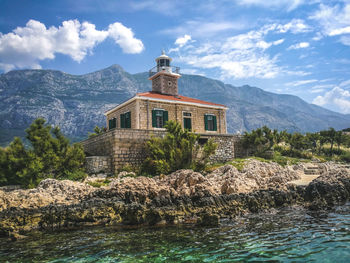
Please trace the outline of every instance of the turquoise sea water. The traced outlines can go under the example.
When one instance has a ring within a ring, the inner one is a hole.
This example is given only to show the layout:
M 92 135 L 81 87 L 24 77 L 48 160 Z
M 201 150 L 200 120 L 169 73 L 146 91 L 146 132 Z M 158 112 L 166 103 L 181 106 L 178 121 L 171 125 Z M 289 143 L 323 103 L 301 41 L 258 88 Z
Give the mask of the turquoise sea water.
M 275 262 L 350 262 L 350 204 L 339 207 L 334 211 L 313 213 L 298 209 L 287 209 L 270 213 L 251 215 L 231 220 L 223 221 L 220 227 L 208 228 L 189 226 L 180 226 L 149 228 L 136 228 L 124 229 L 108 227 L 98 227 L 56 232 L 33 232 L 26 239 L 15 242 L 10 242 L 5 239 L 0 239 L 0 262 L 248 262 L 264 261 Z

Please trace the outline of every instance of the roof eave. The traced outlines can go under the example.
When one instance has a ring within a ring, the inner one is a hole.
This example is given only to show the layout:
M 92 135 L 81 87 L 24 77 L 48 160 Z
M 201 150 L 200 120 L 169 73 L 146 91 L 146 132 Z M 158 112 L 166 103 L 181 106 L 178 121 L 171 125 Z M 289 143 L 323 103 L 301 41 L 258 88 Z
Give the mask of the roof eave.
M 188 105 L 194 105 L 202 107 L 215 108 L 217 108 L 226 110 L 229 108 L 224 105 L 213 105 L 201 103 L 191 102 L 187 102 L 174 100 L 170 100 L 159 98 L 155 98 L 144 96 L 138 96 L 138 95 L 134 97 L 141 99 L 145 99 L 155 101 L 161 101 L 171 103 L 183 104 Z
M 115 111 L 129 103 L 135 100 L 137 100 L 135 99 L 139 97 L 137 96 L 135 96 L 131 98 L 118 105 L 113 108 L 109 110 L 105 111 L 104 115 L 106 116 L 111 113 Z

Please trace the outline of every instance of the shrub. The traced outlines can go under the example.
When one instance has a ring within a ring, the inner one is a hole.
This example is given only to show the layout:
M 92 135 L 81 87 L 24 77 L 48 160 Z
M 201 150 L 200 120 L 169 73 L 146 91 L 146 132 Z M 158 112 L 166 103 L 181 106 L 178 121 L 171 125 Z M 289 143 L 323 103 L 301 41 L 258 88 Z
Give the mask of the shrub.
M 36 186 L 42 180 L 46 178 L 65 179 L 80 180 L 86 176 L 83 169 L 83 164 L 85 160 L 85 155 L 81 145 L 78 144 L 70 145 L 68 139 L 65 138 L 58 127 L 53 128 L 45 123 L 44 119 L 39 118 L 34 121 L 26 131 L 27 135 L 26 137 L 32 146 L 26 149 L 21 139 L 16 137 L 6 149 L 1 149 L 0 154 L 0 184 L 4 185 L 15 184 L 20 184 L 25 187 L 31 188 Z
M 144 175 L 147 174 L 153 175 L 166 174 L 181 169 L 189 169 L 199 170 L 203 169 L 209 160 L 209 156 L 215 152 L 217 146 L 211 139 L 204 145 L 201 151 L 198 142 L 200 136 L 183 129 L 179 123 L 170 120 L 165 126 L 167 132 L 164 138 L 152 137 L 146 144 L 147 157 L 141 167 L 140 174 Z
M 350 152 L 344 152 L 341 156 L 340 154 L 340 159 L 345 162 L 350 163 Z

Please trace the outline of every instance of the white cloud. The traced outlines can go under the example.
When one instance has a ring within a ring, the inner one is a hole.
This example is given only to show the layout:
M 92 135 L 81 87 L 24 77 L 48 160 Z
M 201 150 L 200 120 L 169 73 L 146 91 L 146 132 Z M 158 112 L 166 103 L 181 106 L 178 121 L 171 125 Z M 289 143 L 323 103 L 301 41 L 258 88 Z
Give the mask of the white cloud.
M 127 53 L 134 54 L 142 52 L 144 50 L 144 46 L 141 40 L 135 38 L 133 33 L 131 29 L 126 27 L 117 21 L 116 23 L 109 25 L 108 32 L 109 36 L 113 38 L 117 44 L 121 47 L 124 53 Z
M 176 39 L 175 43 L 174 43 L 177 47 L 169 49 L 168 53 L 177 52 L 178 52 L 180 48 L 184 47 L 187 43 L 195 42 L 196 41 L 192 40 L 191 36 L 186 34 L 182 37 L 180 37 Z M 186 47 L 189 48 L 191 48 L 191 46 Z
M 182 37 L 180 37 L 176 39 L 175 44 L 179 46 L 179 47 L 183 47 L 187 42 L 191 41 L 191 36 L 186 34 Z
M 320 93 L 325 91 L 330 88 L 332 88 L 335 86 L 331 84 L 327 84 L 325 85 L 316 85 L 312 87 L 311 88 L 309 91 L 311 93 Z M 318 81 L 321 82 L 323 81 Z
M 313 103 L 318 105 L 321 106 L 327 106 L 335 110 L 339 111 L 343 113 L 350 113 L 350 92 L 347 90 L 343 89 L 339 87 L 334 87 L 333 89 L 327 92 L 322 96 L 322 95 L 316 97 L 313 101 Z
M 274 40 L 273 45 L 279 45 L 283 43 L 284 41 L 284 39 L 280 39 L 275 41 Z
M 283 72 L 289 75 L 298 76 L 306 76 L 311 75 L 311 72 L 303 71 L 298 71 L 284 70 Z
M 284 85 L 288 86 L 299 86 L 303 85 L 317 82 L 319 80 L 314 79 L 310 79 L 308 80 L 301 80 L 297 81 L 289 82 Z
M 341 87 L 348 87 L 349 86 L 350 88 L 350 80 L 345 80 L 347 81 L 343 81 L 338 85 Z
M 324 4 L 320 4 L 319 9 L 308 18 L 315 20 L 320 24 L 321 28 L 323 34 L 327 36 L 335 36 L 347 34 L 350 34 L 350 5 L 349 1 L 345 1 L 347 2 L 341 5 L 337 4 L 333 6 L 329 6 Z M 339 41 L 345 45 L 350 45 L 350 38 L 342 37 Z
M 340 41 L 341 43 L 345 45 L 350 46 L 350 36 L 341 36 Z
M 322 39 L 323 37 L 323 36 L 320 32 L 316 32 L 316 35 L 311 39 L 314 41 L 318 41 Z
M 350 32 L 350 26 L 345 27 L 336 29 L 335 29 L 330 32 L 329 31 L 329 36 L 333 36 L 345 34 L 349 34 Z
M 160 31 L 160 33 L 170 35 L 184 35 L 190 33 L 192 37 L 199 38 L 206 38 L 211 37 L 217 34 L 230 30 L 240 30 L 245 28 L 248 26 L 242 21 L 231 22 L 229 21 L 220 21 L 210 22 L 199 20 L 190 20 L 177 27 L 170 28 Z
M 209 69 L 219 70 L 220 79 L 235 78 L 247 78 L 251 77 L 260 78 L 273 78 L 281 73 L 291 75 L 303 76 L 310 75 L 310 72 L 300 71 L 291 71 L 286 67 L 279 67 L 277 64 L 280 54 L 270 55 L 268 50 L 273 46 L 280 45 L 285 42 L 285 38 L 281 38 L 273 41 L 267 39 L 267 34 L 275 34 L 275 35 L 287 33 L 297 34 L 311 31 L 310 27 L 302 19 L 294 19 L 284 24 L 273 23 L 264 25 L 256 30 L 252 30 L 246 33 L 236 35 L 229 37 L 220 37 L 220 40 L 209 41 L 210 32 L 208 36 L 207 22 L 202 24 L 198 21 L 189 21 L 180 27 L 166 30 L 161 33 L 182 34 L 175 46 L 169 50 L 178 52 L 178 57 L 174 60 L 190 65 L 194 68 Z M 309 46 L 309 42 L 301 42 L 294 48 L 304 48 Z M 231 27 L 235 27 L 235 23 L 231 24 L 225 21 L 223 28 L 226 29 Z M 185 34 L 189 35 L 191 31 L 191 40 L 184 38 Z M 178 44 L 183 42 L 186 43 L 181 48 Z M 191 41 L 191 45 L 187 45 L 187 41 Z M 199 38 L 195 37 L 192 32 L 199 36 Z M 192 38 L 196 38 L 195 44 Z M 217 34 L 219 31 L 214 30 Z
M 277 25 L 277 28 L 280 33 L 285 33 L 289 31 L 294 34 L 303 33 L 311 31 L 311 28 L 301 19 L 292 19 L 290 22 L 283 25 Z
M 185 74 L 197 75 L 204 76 L 205 76 L 204 72 L 199 71 L 196 69 L 191 69 L 183 68 L 185 69 L 181 69 L 181 72 Z
M 297 49 L 306 48 L 310 46 L 311 45 L 307 42 L 301 42 L 290 46 L 288 49 L 288 50 L 293 49 Z
M 265 78 L 272 78 L 276 76 L 280 70 L 276 65 L 277 57 L 270 57 L 265 51 L 273 45 L 277 45 L 283 42 L 281 39 L 275 42 L 267 42 L 264 40 L 265 32 L 264 30 L 260 31 L 251 31 L 245 34 L 241 34 L 231 37 L 225 39 L 220 42 L 206 42 L 202 44 L 200 43 L 187 50 L 182 49 L 183 55 L 176 59 L 195 68 L 210 69 L 220 69 L 221 79 L 230 78 L 246 78 L 250 77 Z
M 240 0 L 235 2 L 239 3 L 237 4 L 243 5 L 252 6 L 250 5 L 261 6 L 267 8 L 279 8 L 284 7 L 289 11 L 296 9 L 296 8 L 304 3 L 304 0 L 267 0 L 269 1 L 263 0 Z
M 186 3 L 184 3 L 180 1 L 168 0 L 145 0 L 141 1 L 127 1 L 123 2 L 123 6 L 124 4 L 128 10 L 129 9 L 137 11 L 144 10 L 148 10 L 162 14 L 168 16 L 178 15 L 184 7 L 182 6 Z M 121 8 L 119 3 L 117 10 Z
M 88 22 L 81 23 L 77 20 L 72 20 L 64 21 L 61 26 L 48 28 L 41 22 L 34 20 L 29 20 L 25 27 L 18 27 L 12 32 L 5 34 L 0 34 L 0 69 L 7 71 L 16 68 L 41 68 L 39 62 L 46 59 L 54 59 L 56 54 L 58 53 L 70 56 L 72 59 L 78 62 L 82 61 L 86 55 L 91 54 L 94 47 L 109 37 L 113 38 L 118 45 L 122 48 L 125 53 L 138 53 L 143 50 L 143 46 L 142 42 L 134 37 L 132 31 L 119 23 L 110 24 L 108 31 L 100 30 L 96 30 L 95 25 Z

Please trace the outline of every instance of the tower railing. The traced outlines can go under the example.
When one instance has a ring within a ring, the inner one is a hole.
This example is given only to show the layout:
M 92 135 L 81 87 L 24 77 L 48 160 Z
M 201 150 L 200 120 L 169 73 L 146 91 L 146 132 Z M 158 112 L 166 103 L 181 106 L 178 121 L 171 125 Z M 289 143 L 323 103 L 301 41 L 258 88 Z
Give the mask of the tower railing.
M 180 74 L 180 67 L 172 66 L 165 66 L 159 67 L 161 66 L 157 66 L 153 67 L 153 68 L 149 70 L 149 77 L 153 76 L 154 75 L 159 72 L 163 72 L 170 73 Z

